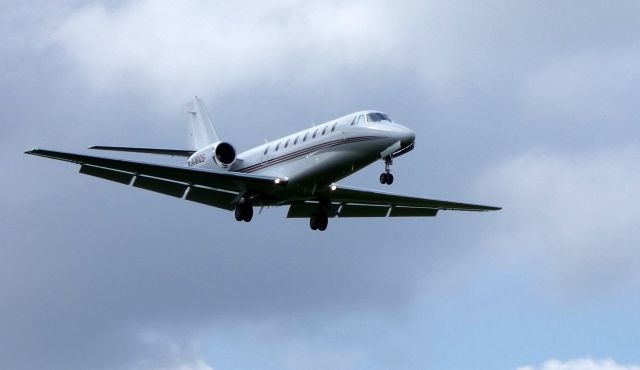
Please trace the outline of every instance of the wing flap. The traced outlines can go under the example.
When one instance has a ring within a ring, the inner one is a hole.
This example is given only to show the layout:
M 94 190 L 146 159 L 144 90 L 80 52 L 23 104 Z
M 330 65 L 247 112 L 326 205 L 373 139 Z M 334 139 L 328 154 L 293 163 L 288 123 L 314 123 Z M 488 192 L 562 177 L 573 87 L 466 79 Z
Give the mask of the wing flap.
M 339 213 L 339 217 L 386 217 L 389 210 L 389 206 L 363 205 L 347 204 L 342 206 Z
M 112 170 L 88 165 L 81 165 L 79 172 L 83 174 L 96 177 L 107 180 L 129 185 L 134 176 L 130 173 L 119 171 Z
M 238 197 L 237 193 L 228 192 L 219 190 L 200 187 L 196 186 L 192 186 L 184 199 L 191 201 L 228 210 L 233 210 L 235 207 L 233 203 Z
M 379 205 L 347 204 L 331 203 L 323 208 L 327 211 L 329 217 L 338 217 L 342 218 L 353 217 L 433 217 L 438 213 L 438 209 L 427 208 Z M 286 218 L 308 218 L 320 208 L 318 202 L 296 202 L 291 204 Z
M 313 213 L 318 212 L 319 208 L 318 202 L 295 202 L 290 205 L 288 213 L 286 218 L 306 218 L 310 217 Z M 338 215 L 340 208 L 340 204 L 329 204 L 324 207 L 324 209 L 327 213 L 328 217 L 335 217 Z
M 188 185 L 172 181 L 168 181 L 151 177 L 139 175 L 135 177 L 135 179 L 132 185 L 136 187 L 174 197 L 182 198 L 185 192 L 188 187 Z
M 287 178 L 279 178 L 234 172 L 209 170 L 116 159 L 38 149 L 25 152 L 30 154 L 80 164 L 80 173 L 144 189 L 171 196 L 180 198 L 187 194 L 185 199 L 229 210 L 233 209 L 239 193 L 268 194 L 288 184 Z M 187 192 L 188 187 L 192 189 Z
M 491 211 L 500 210 L 500 207 L 489 206 L 432 199 L 368 190 L 342 186 L 338 186 L 332 191 L 328 191 L 324 194 L 332 201 L 343 203 L 396 206 L 437 209 L 442 210 L 475 211 Z M 412 212 L 412 210 L 400 210 L 398 214 L 405 212 Z
M 434 217 L 438 214 L 438 209 L 429 208 L 407 207 L 392 207 L 388 217 Z
M 238 192 L 252 191 L 258 193 L 267 192 L 287 185 L 287 179 L 227 171 L 219 171 L 150 163 L 101 157 L 79 154 L 54 151 L 42 149 L 34 149 L 25 153 L 34 155 L 85 165 L 140 175 L 144 175 L 179 182 Z

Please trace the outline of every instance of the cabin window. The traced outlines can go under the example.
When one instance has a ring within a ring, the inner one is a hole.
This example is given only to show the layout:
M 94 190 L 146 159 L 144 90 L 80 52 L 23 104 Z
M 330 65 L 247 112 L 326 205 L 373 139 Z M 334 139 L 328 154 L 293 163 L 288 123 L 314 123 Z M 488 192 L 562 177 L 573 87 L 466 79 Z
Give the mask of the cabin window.
M 275 151 L 278 151 L 281 143 L 279 141 L 275 148 Z
M 326 135 L 325 134 L 327 130 L 328 126 L 325 126 L 322 131 L 322 135 Z
M 265 149 L 263 154 L 266 155 L 268 152 L 269 146 L 267 145 Z
M 307 132 L 306 132 L 303 138 L 303 142 L 305 142 L 307 139 L 309 133 Z
M 290 139 L 288 139 L 285 141 L 284 148 L 287 148 L 289 143 Z
M 296 136 L 295 141 L 294 139 L 293 145 L 296 145 L 298 142 L 299 136 Z
M 331 132 L 334 132 L 338 123 L 337 120 L 333 125 L 331 129 Z
M 313 138 L 315 138 L 317 136 L 319 129 L 316 129 L 313 134 L 312 137 Z

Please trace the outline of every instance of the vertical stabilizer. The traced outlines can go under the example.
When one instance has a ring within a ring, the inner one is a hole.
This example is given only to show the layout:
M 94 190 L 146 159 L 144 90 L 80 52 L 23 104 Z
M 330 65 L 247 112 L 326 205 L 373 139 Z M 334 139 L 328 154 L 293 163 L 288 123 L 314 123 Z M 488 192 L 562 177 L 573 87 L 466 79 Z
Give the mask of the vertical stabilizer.
M 195 99 L 190 101 L 184 105 L 185 113 L 187 114 L 190 124 L 190 135 L 192 139 L 193 149 L 200 149 L 212 143 L 220 141 L 216 133 L 211 120 L 201 99 L 196 96 Z

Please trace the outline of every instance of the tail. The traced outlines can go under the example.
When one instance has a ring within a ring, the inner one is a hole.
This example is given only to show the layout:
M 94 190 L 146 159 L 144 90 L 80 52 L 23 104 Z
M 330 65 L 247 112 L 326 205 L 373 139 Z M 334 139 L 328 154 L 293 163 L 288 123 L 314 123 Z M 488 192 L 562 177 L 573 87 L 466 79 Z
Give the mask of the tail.
M 189 118 L 190 124 L 190 135 L 192 139 L 193 149 L 200 149 L 219 140 L 217 133 L 216 133 L 211 120 L 201 99 L 196 96 L 195 99 L 190 101 L 184 105 L 185 112 Z

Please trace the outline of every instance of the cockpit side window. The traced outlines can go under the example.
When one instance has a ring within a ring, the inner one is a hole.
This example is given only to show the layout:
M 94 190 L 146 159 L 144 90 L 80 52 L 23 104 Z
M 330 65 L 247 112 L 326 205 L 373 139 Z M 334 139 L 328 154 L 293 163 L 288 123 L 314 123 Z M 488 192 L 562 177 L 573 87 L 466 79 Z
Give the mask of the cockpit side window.
M 358 125 L 362 125 L 364 122 L 364 117 L 363 115 L 359 115 L 357 118 L 357 120 L 355 124 Z
M 382 113 L 370 113 L 366 115 L 367 121 L 368 122 L 370 123 L 375 122 L 387 121 L 391 122 L 391 119 L 390 121 L 389 117 Z

